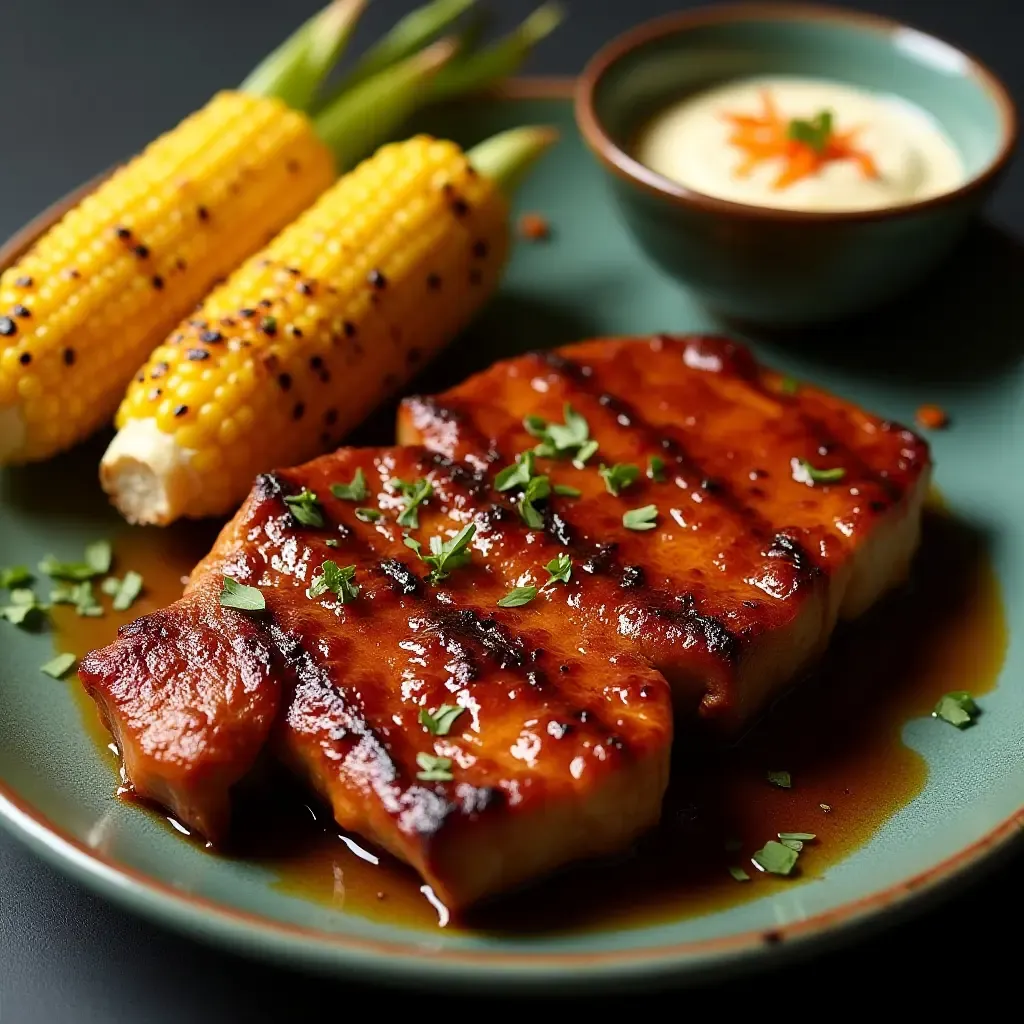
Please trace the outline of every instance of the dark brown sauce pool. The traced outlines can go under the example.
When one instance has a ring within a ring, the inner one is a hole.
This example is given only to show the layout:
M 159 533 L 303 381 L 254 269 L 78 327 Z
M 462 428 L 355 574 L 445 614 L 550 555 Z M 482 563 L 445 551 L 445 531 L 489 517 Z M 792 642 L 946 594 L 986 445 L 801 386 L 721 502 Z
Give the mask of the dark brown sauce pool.
M 614 860 L 568 870 L 522 895 L 499 900 L 456 925 L 411 871 L 384 855 L 379 859 L 355 837 L 340 837 L 328 814 L 282 781 L 240 798 L 232 856 L 254 860 L 274 870 L 284 891 L 375 918 L 426 928 L 446 926 L 518 934 L 642 924 L 719 910 L 819 876 L 870 838 L 882 823 L 921 792 L 928 774 L 924 760 L 900 741 L 906 722 L 929 713 L 943 692 L 965 689 L 979 696 L 994 686 L 1006 652 L 1007 632 L 998 585 L 979 536 L 937 508 L 926 515 L 923 542 L 909 586 L 836 635 L 825 663 L 797 690 L 780 701 L 744 742 L 729 750 L 700 750 L 681 736 L 662 825 L 631 852 Z M 117 540 L 117 572 L 132 568 L 144 574 L 147 592 L 129 613 L 88 620 L 59 609 L 59 645 L 79 655 L 111 641 L 119 624 L 171 602 L 180 594 L 182 578 L 208 549 L 214 535 L 210 528 L 193 526 L 162 531 L 130 531 Z M 782 878 L 758 874 L 749 856 L 780 831 L 814 832 L 818 840 L 806 846 L 794 877 Z M 85 694 L 82 708 L 89 729 L 104 748 L 110 742 Z M 767 781 L 768 771 L 789 771 L 793 788 L 784 790 Z M 731 865 L 744 867 L 752 881 L 738 883 L 728 872 Z M 936 719 L 934 729 L 953 728 Z

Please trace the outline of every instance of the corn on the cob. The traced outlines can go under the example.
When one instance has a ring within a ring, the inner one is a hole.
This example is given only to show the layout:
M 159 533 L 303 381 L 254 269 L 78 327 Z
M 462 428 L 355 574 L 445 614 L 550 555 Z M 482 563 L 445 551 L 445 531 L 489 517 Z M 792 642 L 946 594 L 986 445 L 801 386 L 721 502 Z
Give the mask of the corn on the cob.
M 244 495 L 259 472 L 308 458 L 331 446 L 434 353 L 471 317 L 496 285 L 509 247 L 508 203 L 503 192 L 554 139 L 550 129 L 518 129 L 496 137 L 466 155 L 453 143 L 422 136 L 385 147 L 340 181 L 262 253 L 251 258 L 157 350 L 128 393 L 116 417 L 119 431 L 103 459 L 100 479 L 117 506 L 131 521 L 165 524 L 180 517 L 227 514 Z
M 222 94 L 106 182 L 0 278 L 0 464 L 43 459 L 79 441 L 109 419 L 139 363 L 210 287 L 311 203 L 346 168 L 375 147 L 415 108 L 435 97 L 426 85 L 456 49 L 445 40 L 390 68 L 385 63 L 447 26 L 472 0 L 436 0 L 394 28 L 375 51 L 374 74 L 336 98 L 318 98 L 318 88 L 346 42 L 366 0 L 335 0 L 260 65 L 238 92 Z M 459 88 L 476 88 L 505 75 L 508 63 L 483 53 Z M 316 121 L 307 120 L 297 109 L 316 111 Z
M 43 459 L 75 443 L 109 420 L 133 372 L 168 330 L 222 277 L 304 209 L 335 179 L 334 158 L 306 116 L 277 99 L 276 89 L 310 100 L 336 57 L 365 0 L 336 0 L 266 61 L 265 89 L 222 93 L 111 176 L 0 277 L 0 463 Z
M 334 160 L 305 117 L 273 99 L 224 92 L 116 174 L 44 236 L 34 248 L 0 277 L 0 348 L 0 407 L 17 410 L 21 430 L 7 434 L 4 461 L 41 459 L 59 451 L 108 421 L 130 377 L 146 354 L 217 279 L 265 242 L 267 237 L 307 207 L 334 180 Z

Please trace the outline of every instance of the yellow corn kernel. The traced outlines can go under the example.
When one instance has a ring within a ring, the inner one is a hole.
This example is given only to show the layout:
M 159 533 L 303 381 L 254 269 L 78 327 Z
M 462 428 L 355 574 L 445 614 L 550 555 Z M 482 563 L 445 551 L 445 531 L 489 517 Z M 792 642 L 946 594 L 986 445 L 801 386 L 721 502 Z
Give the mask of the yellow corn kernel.
M 100 472 L 121 511 L 134 520 L 165 522 L 180 516 L 227 514 L 245 496 L 258 472 L 302 461 L 332 447 L 451 338 L 469 320 L 497 284 L 508 250 L 507 201 L 496 185 L 474 170 L 456 144 L 422 136 L 386 146 L 342 179 L 262 252 L 246 261 L 155 354 L 130 387 L 115 420 L 123 437 L 129 427 L 148 423 L 173 439 L 175 456 L 174 500 L 161 509 L 138 507 L 134 488 L 119 493 L 119 443 L 116 439 Z M 198 386 L 185 367 L 214 368 L 213 376 Z M 215 472 L 205 472 L 213 449 L 222 453 Z M 148 425 L 137 432 L 149 445 L 156 436 Z
M 215 283 L 306 207 L 334 180 L 333 158 L 305 116 L 272 99 L 225 91 L 110 177 L 0 277 L 0 463 L 44 459 L 82 439 L 111 418 L 133 374 L 156 345 Z M 44 395 L 56 401 L 58 412 L 54 415 Z

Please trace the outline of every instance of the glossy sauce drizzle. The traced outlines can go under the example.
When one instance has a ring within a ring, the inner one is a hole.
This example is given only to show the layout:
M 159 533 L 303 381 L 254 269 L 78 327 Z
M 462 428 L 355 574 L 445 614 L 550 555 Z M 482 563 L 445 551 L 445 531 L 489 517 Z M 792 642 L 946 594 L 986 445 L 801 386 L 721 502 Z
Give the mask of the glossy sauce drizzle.
M 1007 634 L 998 585 L 979 538 L 960 522 L 937 510 L 926 513 L 923 543 L 909 585 L 855 624 L 839 629 L 825 661 L 809 680 L 781 700 L 743 742 L 728 750 L 701 749 L 697 740 L 678 735 L 672 783 L 660 827 L 632 851 L 613 860 L 572 869 L 530 889 L 528 895 L 498 900 L 455 923 L 411 870 L 367 848 L 357 836 L 340 836 L 328 813 L 285 780 L 262 780 L 257 792 L 239 794 L 233 849 L 221 855 L 255 860 L 277 873 L 279 887 L 289 893 L 403 925 L 527 933 L 636 925 L 716 911 L 818 877 L 866 841 L 892 815 L 922 791 L 928 773 L 924 760 L 900 741 L 904 724 L 929 712 L 943 692 L 966 689 L 979 696 L 994 686 L 1006 652 Z M 111 641 L 118 625 L 169 603 L 180 594 L 183 578 L 215 538 L 210 527 L 186 526 L 163 531 L 128 531 L 117 541 L 118 573 L 131 567 L 145 576 L 146 593 L 129 613 L 92 620 L 58 609 L 59 645 L 79 655 Z M 780 831 L 814 832 L 818 839 L 805 847 L 793 878 L 759 875 L 749 856 Z M 83 717 L 100 746 L 110 742 L 90 701 L 82 694 Z M 768 781 L 767 772 L 790 772 L 793 787 L 785 790 Z M 745 869 L 752 881 L 739 883 L 728 874 L 731 864 Z M 952 728 L 936 720 L 935 729 Z

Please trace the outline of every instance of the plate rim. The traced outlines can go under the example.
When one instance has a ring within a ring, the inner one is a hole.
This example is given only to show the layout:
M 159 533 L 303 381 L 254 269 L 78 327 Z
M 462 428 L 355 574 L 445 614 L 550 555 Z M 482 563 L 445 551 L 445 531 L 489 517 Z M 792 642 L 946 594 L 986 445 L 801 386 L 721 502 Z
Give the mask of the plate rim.
M 893 919 L 921 911 L 951 891 L 957 881 L 995 867 L 1024 837 L 1024 804 L 987 833 L 931 867 L 886 888 L 802 920 L 768 929 L 749 930 L 717 938 L 644 946 L 618 951 L 519 953 L 483 950 L 443 951 L 418 942 L 359 938 L 281 922 L 188 893 L 87 846 L 22 798 L 0 776 L 0 826 L 57 869 L 126 909 L 183 934 L 227 949 L 319 973 L 353 975 L 366 979 L 419 987 L 438 987 L 454 983 L 477 990 L 515 985 L 517 991 L 586 985 L 589 990 L 627 987 L 643 980 L 668 985 L 701 982 L 739 968 L 767 967 L 845 941 Z M 0 245 L 0 273 L 18 258 L 36 239 L 110 174 L 105 171 L 58 199 Z M 559 100 L 571 104 L 578 82 L 574 76 L 524 77 L 511 80 L 486 94 L 504 100 Z

